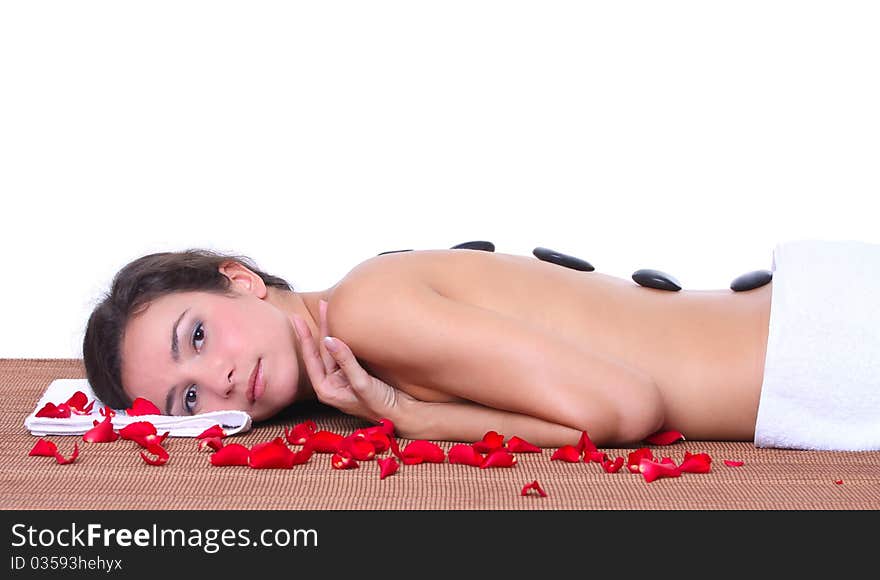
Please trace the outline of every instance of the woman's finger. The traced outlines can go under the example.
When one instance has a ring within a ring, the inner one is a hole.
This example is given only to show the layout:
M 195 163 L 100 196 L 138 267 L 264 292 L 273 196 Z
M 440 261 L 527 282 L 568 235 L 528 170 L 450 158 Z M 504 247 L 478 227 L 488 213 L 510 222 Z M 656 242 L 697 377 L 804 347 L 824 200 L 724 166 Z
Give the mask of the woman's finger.
M 322 359 L 326 373 L 330 373 L 339 367 L 338 366 L 335 360 L 321 340 L 320 350 Z M 319 300 L 319 324 L 321 339 L 329 334 L 326 314 L 327 310 L 327 302 L 323 300 Z
M 356 392 L 362 392 L 369 387 L 371 377 L 360 365 L 350 348 L 342 341 L 336 338 L 330 337 L 325 337 L 322 341 L 327 349 L 331 352 L 336 362 L 343 371 L 349 382 Z

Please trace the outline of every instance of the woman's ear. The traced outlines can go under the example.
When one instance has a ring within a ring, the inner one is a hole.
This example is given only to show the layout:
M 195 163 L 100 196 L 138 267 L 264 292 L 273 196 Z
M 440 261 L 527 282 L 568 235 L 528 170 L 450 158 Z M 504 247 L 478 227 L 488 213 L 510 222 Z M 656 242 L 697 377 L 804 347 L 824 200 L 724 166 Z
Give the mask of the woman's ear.
M 267 296 L 267 288 L 261 277 L 239 262 L 230 260 L 222 263 L 218 268 L 221 273 L 231 280 L 231 290 L 241 293 L 252 294 L 258 298 L 263 299 Z

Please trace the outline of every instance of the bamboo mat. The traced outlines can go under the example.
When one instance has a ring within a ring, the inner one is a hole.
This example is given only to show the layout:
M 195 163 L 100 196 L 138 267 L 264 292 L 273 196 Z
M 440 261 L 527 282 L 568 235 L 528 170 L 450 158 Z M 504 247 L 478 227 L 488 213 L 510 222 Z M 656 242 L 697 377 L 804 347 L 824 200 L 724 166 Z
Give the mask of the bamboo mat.
M 53 458 L 27 456 L 37 439 L 22 424 L 49 383 L 56 378 L 84 378 L 81 359 L 0 359 L 0 436 L 0 508 L 8 510 L 104 509 L 403 510 L 705 510 L 778 509 L 841 510 L 880 508 L 880 452 L 815 452 L 755 448 L 751 443 L 687 441 L 652 449 L 656 456 L 669 456 L 680 463 L 685 451 L 708 453 L 714 461 L 708 474 L 685 473 L 679 478 L 645 482 L 643 476 L 623 471 L 607 475 L 596 462 L 572 464 L 550 460 L 553 448 L 538 454 L 517 454 L 518 464 L 512 468 L 482 469 L 449 463 L 402 466 L 398 473 L 380 481 L 378 463 L 367 460 L 354 470 L 333 470 L 329 454 L 315 454 L 308 463 L 288 469 L 259 470 L 246 467 L 214 467 L 192 438 L 167 438 L 165 445 L 171 457 L 165 466 L 149 466 L 141 459 L 135 442 L 122 440 L 106 444 L 84 443 L 79 436 L 46 436 L 68 457 L 77 441 L 81 453 L 75 463 L 59 466 Z M 346 434 L 367 424 L 323 407 L 313 407 L 300 414 L 257 425 L 249 432 L 225 440 L 248 446 L 283 435 L 283 427 L 311 418 L 322 428 Z M 549 497 L 520 496 L 523 485 L 537 479 Z M 742 467 L 725 467 L 723 458 L 745 461 Z M 602 449 L 613 458 L 633 449 Z M 447 452 L 453 443 L 438 442 Z

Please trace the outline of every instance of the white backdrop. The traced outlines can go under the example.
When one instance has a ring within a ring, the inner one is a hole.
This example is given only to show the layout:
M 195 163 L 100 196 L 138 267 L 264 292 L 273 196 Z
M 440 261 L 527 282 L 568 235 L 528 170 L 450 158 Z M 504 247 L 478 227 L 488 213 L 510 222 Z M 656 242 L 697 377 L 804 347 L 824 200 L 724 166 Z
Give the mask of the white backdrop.
M 880 10 L 876 2 L 570 2 L 460 1 L 426 2 L 114 2 L 5 2 L 0 5 L 0 240 L 3 246 L 0 357 L 80 357 L 85 319 L 119 267 L 144 253 L 203 246 L 252 256 L 264 270 L 286 277 L 298 291 L 330 287 L 357 263 L 385 250 L 444 248 L 469 240 L 492 240 L 500 252 L 528 255 L 538 245 L 584 257 L 605 273 L 627 278 L 637 269 L 650 266 L 671 273 L 688 289 L 726 288 L 739 273 L 770 267 L 773 244 L 791 238 L 880 240 L 875 203 L 880 187 Z

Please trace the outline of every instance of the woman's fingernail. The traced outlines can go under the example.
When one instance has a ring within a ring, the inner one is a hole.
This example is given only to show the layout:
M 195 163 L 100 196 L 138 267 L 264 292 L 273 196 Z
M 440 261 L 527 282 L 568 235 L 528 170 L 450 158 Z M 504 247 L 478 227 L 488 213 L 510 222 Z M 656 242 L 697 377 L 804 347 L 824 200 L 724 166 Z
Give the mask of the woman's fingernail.
M 336 352 L 339 350 L 339 346 L 337 342 L 331 337 L 327 336 L 323 340 L 325 344 L 326 348 L 332 352 Z

